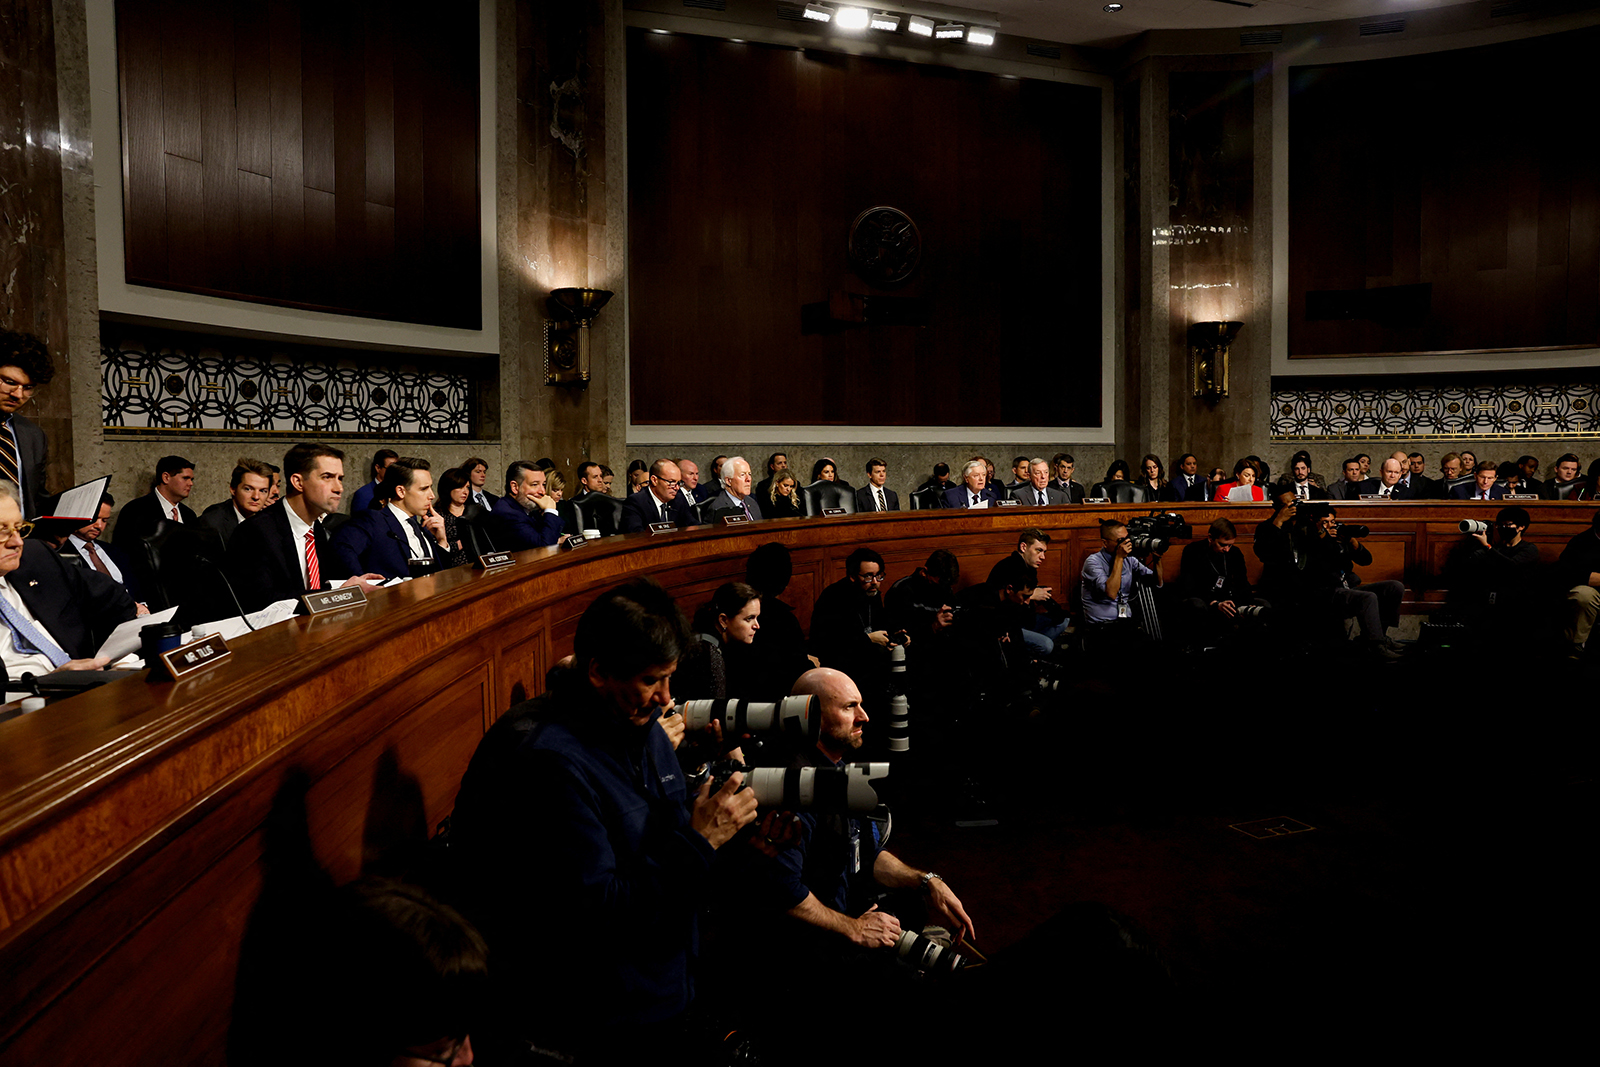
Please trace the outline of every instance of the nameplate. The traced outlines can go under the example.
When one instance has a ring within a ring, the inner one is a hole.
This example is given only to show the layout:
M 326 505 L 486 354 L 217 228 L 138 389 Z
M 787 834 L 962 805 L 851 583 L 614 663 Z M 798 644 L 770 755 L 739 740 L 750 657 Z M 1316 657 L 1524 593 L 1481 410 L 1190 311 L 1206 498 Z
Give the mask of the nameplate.
M 1526 500 L 1538 500 L 1542 498 L 1537 494 L 1508 494 L 1502 499 L 1523 501 Z
M 1362 501 L 1387 501 L 1397 499 L 1392 497 L 1384 497 L 1378 494 L 1360 494 L 1358 499 Z
M 489 570 L 514 564 L 515 560 L 511 551 L 498 551 L 479 555 L 474 569 L 483 570 Z
M 213 634 L 162 653 L 161 659 L 174 680 L 181 678 L 222 661 L 232 654 L 221 634 Z
M 674 532 L 677 528 L 675 523 L 669 522 L 655 522 L 648 525 L 648 530 L 653 535 Z
M 839 516 L 847 514 L 846 509 L 838 507 L 832 508 L 824 508 L 821 514 L 825 517 Z
M 995 506 L 1000 507 L 1017 507 L 1021 503 L 1015 499 L 1005 499 L 1003 500 L 998 500 L 994 502 Z
M 589 540 L 582 534 L 571 534 L 566 537 L 562 543 L 563 550 L 570 550 L 583 545 Z
M 729 515 L 723 517 L 723 523 L 727 526 L 745 524 L 751 521 L 750 517 L 743 515 Z
M 1104 496 L 1097 496 L 1093 497 L 1085 497 L 1084 503 L 1092 503 L 1096 504 L 1109 502 L 1109 498 Z M 1219 502 L 1226 502 L 1224 501 L 1216 501 Z
M 301 597 L 309 613 L 313 616 L 324 612 L 367 604 L 364 586 L 357 584 L 332 590 L 313 592 Z

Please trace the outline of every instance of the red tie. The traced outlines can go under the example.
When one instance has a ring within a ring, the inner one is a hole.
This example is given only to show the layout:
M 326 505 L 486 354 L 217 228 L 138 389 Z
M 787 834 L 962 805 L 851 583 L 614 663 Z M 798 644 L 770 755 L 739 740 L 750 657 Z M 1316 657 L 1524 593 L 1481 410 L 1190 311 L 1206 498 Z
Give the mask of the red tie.
M 181 522 L 181 521 L 177 505 L 175 503 L 172 507 L 172 520 L 175 522 Z
M 315 542 L 315 530 L 308 530 L 305 535 L 305 557 L 308 588 L 316 590 L 321 588 L 320 572 Z
M 110 577 L 109 571 L 102 559 L 98 555 L 95 543 L 91 541 L 85 543 L 91 563 L 99 573 Z

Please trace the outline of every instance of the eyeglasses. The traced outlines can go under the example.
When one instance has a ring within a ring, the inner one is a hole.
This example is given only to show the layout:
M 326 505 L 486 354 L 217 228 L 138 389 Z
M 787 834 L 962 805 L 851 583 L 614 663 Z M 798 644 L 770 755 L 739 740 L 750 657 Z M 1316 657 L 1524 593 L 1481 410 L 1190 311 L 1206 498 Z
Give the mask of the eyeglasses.
M 9 542 L 14 533 L 24 539 L 30 535 L 35 526 L 33 522 L 24 522 L 16 525 L 0 525 L 0 543 Z
M 11 392 L 19 392 L 26 397 L 34 394 L 37 388 L 36 384 L 20 382 L 8 376 L 0 375 L 0 390 Z
M 877 584 L 883 582 L 885 576 L 876 574 L 872 575 L 858 575 L 854 576 L 856 580 L 864 583 Z
M 660 486 L 664 488 L 678 488 L 682 483 L 678 480 L 668 480 L 661 478 L 652 476 L 652 480 Z

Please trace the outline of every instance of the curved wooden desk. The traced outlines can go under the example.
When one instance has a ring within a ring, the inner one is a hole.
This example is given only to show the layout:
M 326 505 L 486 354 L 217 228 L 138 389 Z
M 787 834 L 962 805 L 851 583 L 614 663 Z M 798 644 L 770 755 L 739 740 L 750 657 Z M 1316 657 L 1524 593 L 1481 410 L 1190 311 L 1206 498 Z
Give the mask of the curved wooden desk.
M 290 775 L 305 775 L 311 844 L 317 858 L 339 883 L 357 876 L 368 857 L 421 836 L 450 813 L 460 777 L 484 729 L 515 700 L 539 692 L 547 665 L 569 651 L 579 614 L 597 592 L 629 578 L 650 574 L 691 607 L 723 582 L 743 575 L 743 559 L 764 541 L 784 541 L 794 552 L 794 579 L 785 597 L 808 625 L 812 603 L 858 544 L 870 544 L 884 556 L 891 579 L 909 572 L 935 548 L 948 547 L 961 558 L 964 584 L 985 577 L 991 565 L 1015 547 L 1017 531 L 1037 524 L 1054 538 L 1041 582 L 1061 589 L 1098 545 L 1098 521 L 1140 509 L 1084 507 L 872 514 L 612 538 L 568 551 L 525 551 L 515 567 L 488 573 L 460 569 L 374 593 L 365 608 L 278 625 L 236 641 L 232 658 L 191 679 L 160 684 L 128 679 L 0 725 L 0 1043 L 8 1062 L 130 1063 L 222 1060 L 242 928 L 261 887 L 264 825 L 278 790 Z M 1468 504 L 1344 504 L 1340 515 L 1372 526 L 1374 563 L 1363 575 L 1406 579 L 1414 608 L 1437 596 L 1429 579 L 1459 536 L 1454 525 L 1462 517 L 1491 518 L 1497 507 Z M 1547 561 L 1591 521 L 1592 505 L 1536 504 L 1532 537 Z M 1235 520 L 1243 542 L 1269 510 L 1254 505 L 1179 505 L 1198 537 L 1219 514 Z M 421 808 L 409 821 L 390 817 L 403 796 Z

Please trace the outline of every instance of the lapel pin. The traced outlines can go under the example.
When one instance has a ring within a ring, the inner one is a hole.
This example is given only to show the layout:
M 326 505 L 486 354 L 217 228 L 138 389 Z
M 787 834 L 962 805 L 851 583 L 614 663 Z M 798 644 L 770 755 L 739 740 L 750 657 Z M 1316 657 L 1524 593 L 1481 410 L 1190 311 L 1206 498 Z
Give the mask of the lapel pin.
M 35 587 L 40 583 L 36 580 L 30 580 L 28 584 L 30 588 Z

